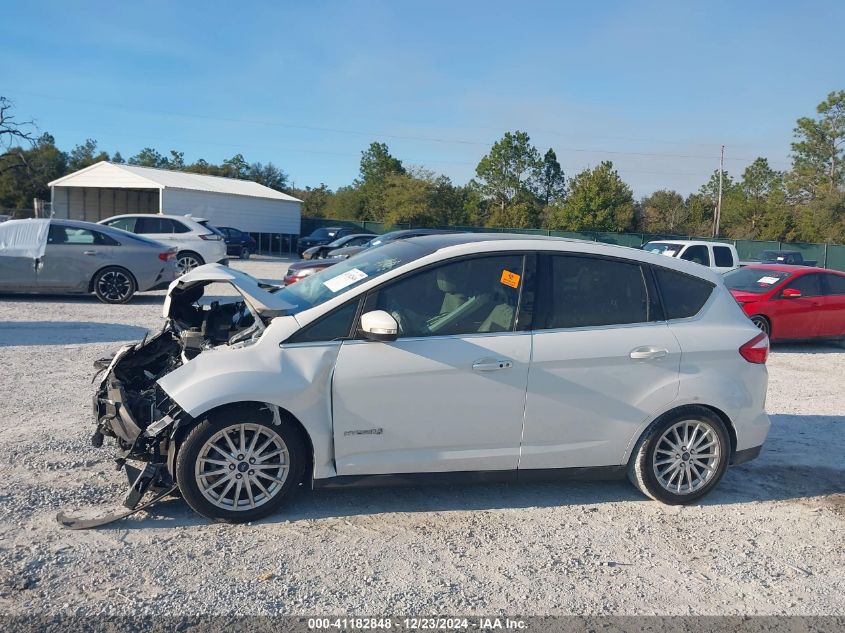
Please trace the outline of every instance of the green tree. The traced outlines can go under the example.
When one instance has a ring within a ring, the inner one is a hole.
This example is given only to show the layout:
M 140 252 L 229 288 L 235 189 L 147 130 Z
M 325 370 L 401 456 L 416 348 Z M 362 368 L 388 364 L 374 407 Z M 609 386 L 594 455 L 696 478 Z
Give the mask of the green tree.
M 566 187 L 565 176 L 553 150 L 549 149 L 544 156 L 540 170 L 539 177 L 539 187 L 540 197 L 544 206 L 546 206 L 563 199 L 566 194 Z
M 516 199 L 519 194 L 529 193 L 536 195 L 537 181 L 543 166 L 538 150 L 531 144 L 529 135 L 525 131 L 505 132 L 503 137 L 493 145 L 489 153 L 482 158 L 476 168 L 481 193 L 503 213 L 506 206 Z
M 646 233 L 656 233 L 683 234 L 689 231 L 689 220 L 690 211 L 682 195 L 675 191 L 669 190 L 660 190 L 642 199 L 639 206 L 639 230 Z
M 634 201 L 631 189 L 620 177 L 610 161 L 604 161 L 594 168 L 584 170 L 569 181 L 569 195 L 563 204 L 555 207 L 549 217 L 549 228 L 553 229 L 574 231 L 587 230 L 612 231 L 624 231 L 632 229 L 634 218 Z
M 103 151 L 97 153 L 97 142 L 89 138 L 83 144 L 79 144 L 74 147 L 69 154 L 68 159 L 68 167 L 70 171 L 77 171 L 101 161 L 108 161 L 109 157 L 108 153 Z
M 165 168 L 167 165 L 167 159 L 154 149 L 149 147 L 146 147 L 137 154 L 129 158 L 128 164 L 138 166 L 156 168 Z
M 271 162 L 264 164 L 256 162 L 250 165 L 246 178 L 275 190 L 280 191 L 285 191 L 289 189 L 288 176 L 284 171 L 278 168 Z
M 359 219 L 378 221 L 385 221 L 387 210 L 385 196 L 388 180 L 391 176 L 402 175 L 406 173 L 401 161 L 390 154 L 388 146 L 383 143 L 373 142 L 366 150 L 362 151 L 359 176 L 354 185 L 359 190 L 363 216 Z
M 125 160 L 124 159 L 119 151 L 118 151 L 111 157 L 111 162 L 117 164 L 124 164 Z
M 170 150 L 170 158 L 166 160 L 166 166 L 168 169 L 175 170 L 179 171 L 184 170 L 185 166 L 184 157 L 184 152 L 179 151 L 175 150 Z
M 794 132 L 796 141 L 792 143 L 793 159 L 793 171 L 791 175 L 791 184 L 794 191 L 804 199 L 812 199 L 835 191 L 845 185 L 845 169 L 843 169 L 843 154 L 845 150 L 845 89 L 837 92 L 831 92 L 826 99 L 818 105 L 817 112 L 820 116 L 816 119 L 805 117 L 798 119 Z
M 0 157 L 0 207 L 9 209 L 14 208 L 32 208 L 34 198 L 49 199 L 50 193 L 47 183 L 66 174 L 68 170 L 67 156 L 57 148 L 53 137 L 46 133 L 39 137 L 31 148 L 16 146 L 12 147 Z
M 244 158 L 242 154 L 239 153 L 231 158 L 224 160 L 221 166 L 221 175 L 231 178 L 240 179 L 247 179 L 250 171 L 250 166 Z
M 316 218 L 326 217 L 326 208 L 330 199 L 333 195 L 332 191 L 322 182 L 320 186 L 315 188 L 307 187 L 303 190 L 296 189 L 291 193 L 303 201 L 301 211 L 303 217 Z

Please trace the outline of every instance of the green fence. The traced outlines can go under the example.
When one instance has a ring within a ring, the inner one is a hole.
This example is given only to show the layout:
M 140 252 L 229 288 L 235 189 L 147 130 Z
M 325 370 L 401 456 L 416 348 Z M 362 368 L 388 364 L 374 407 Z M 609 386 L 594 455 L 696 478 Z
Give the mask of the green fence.
M 763 250 L 792 250 L 801 252 L 803 257 L 808 260 L 816 260 L 819 266 L 845 271 L 845 245 L 793 242 L 745 240 L 731 240 L 720 237 L 718 241 L 735 244 L 740 260 L 747 260 L 758 257 Z M 515 233 L 534 235 L 554 236 L 600 242 L 637 248 L 650 241 L 665 239 L 713 239 L 682 235 L 627 233 L 585 231 L 581 232 L 561 231 L 552 231 L 540 229 L 511 229 L 476 227 L 432 227 L 474 232 Z M 343 226 L 357 228 L 362 232 L 379 234 L 394 230 L 414 228 L 411 224 L 389 225 L 376 222 L 344 220 L 333 220 L 317 218 L 303 218 L 301 222 L 301 235 L 308 235 L 319 227 L 332 226 Z

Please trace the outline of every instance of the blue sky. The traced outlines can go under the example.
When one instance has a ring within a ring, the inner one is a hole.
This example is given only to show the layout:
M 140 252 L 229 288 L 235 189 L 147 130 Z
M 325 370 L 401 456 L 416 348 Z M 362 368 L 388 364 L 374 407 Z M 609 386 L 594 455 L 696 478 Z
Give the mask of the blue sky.
M 287 171 L 296 185 L 347 185 L 357 174 L 360 152 L 373 140 L 383 141 L 408 165 L 423 165 L 464 184 L 489 146 L 507 130 L 526 130 L 541 151 L 553 147 L 567 175 L 610 158 L 638 196 L 663 187 L 692 192 L 717 168 L 719 144 L 726 144 L 726 169 L 737 176 L 755 156 L 767 156 L 774 167 L 786 169 L 795 119 L 810 115 L 831 90 L 845 89 L 845 49 L 842 45 L 845 2 L 682 2 L 319 2 L 28 2 L 8 3 L 0 27 L 0 93 L 13 99 L 21 118 L 31 117 L 66 150 L 90 137 L 99 141 L 101 148 L 127 157 L 146 146 L 184 151 L 186 160 L 220 161 L 239 152 L 251 161 L 272 162 Z

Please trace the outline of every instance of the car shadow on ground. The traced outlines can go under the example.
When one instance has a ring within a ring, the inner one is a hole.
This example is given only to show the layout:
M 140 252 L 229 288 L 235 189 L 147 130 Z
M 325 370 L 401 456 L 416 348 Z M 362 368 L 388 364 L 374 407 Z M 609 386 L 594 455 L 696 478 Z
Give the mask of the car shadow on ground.
M 65 321 L 37 321 L 25 322 L 5 321 L 0 324 L 0 347 L 23 346 L 43 346 L 84 344 L 91 343 L 133 341 L 141 339 L 147 332 L 146 328 L 112 323 Z
M 304 486 L 273 516 L 261 520 L 259 524 L 275 524 L 307 520 L 332 519 L 395 513 L 436 513 L 509 510 L 516 511 L 523 508 L 552 508 L 581 505 L 594 507 L 607 503 L 628 502 L 666 508 L 644 497 L 626 481 L 569 481 L 536 483 L 479 483 L 439 486 L 334 489 L 313 491 Z M 802 503 L 811 497 L 813 506 L 827 506 L 845 515 L 845 462 L 827 459 L 826 450 L 842 454 L 845 431 L 845 416 L 822 416 L 773 415 L 773 432 L 760 457 L 752 462 L 730 468 L 717 488 L 695 505 L 712 507 L 747 503 L 784 501 Z M 208 524 L 208 520 L 193 513 L 181 498 L 171 498 L 154 505 L 145 519 L 116 522 L 106 529 L 165 529 L 180 526 L 196 526 Z M 818 444 L 826 429 L 832 432 L 831 443 L 824 447 Z
M 771 352 L 779 354 L 826 354 L 845 353 L 845 347 L 837 341 L 811 341 L 809 342 L 793 342 L 783 343 L 775 342 L 771 343 Z
M 135 295 L 125 304 L 106 304 L 100 301 L 92 294 L 64 295 L 36 294 L 31 295 L 17 294 L 0 294 L 0 301 L 7 303 L 34 303 L 67 304 L 87 304 L 100 305 L 105 309 L 120 308 L 125 305 L 151 305 L 162 304 L 165 296 L 165 292 L 157 291 L 148 293 L 140 293 Z

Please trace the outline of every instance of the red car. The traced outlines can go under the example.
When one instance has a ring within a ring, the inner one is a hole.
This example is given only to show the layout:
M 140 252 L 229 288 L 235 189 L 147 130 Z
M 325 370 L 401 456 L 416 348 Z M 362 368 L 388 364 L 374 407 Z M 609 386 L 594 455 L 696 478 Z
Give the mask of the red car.
M 750 319 L 773 340 L 801 340 L 817 338 L 845 340 L 845 273 L 817 267 L 772 264 L 747 266 L 724 274 L 725 283 Z

